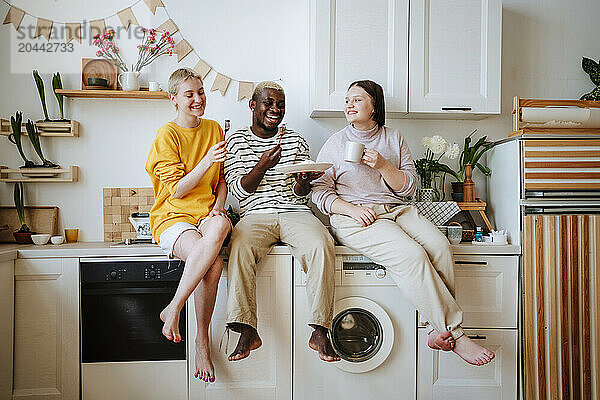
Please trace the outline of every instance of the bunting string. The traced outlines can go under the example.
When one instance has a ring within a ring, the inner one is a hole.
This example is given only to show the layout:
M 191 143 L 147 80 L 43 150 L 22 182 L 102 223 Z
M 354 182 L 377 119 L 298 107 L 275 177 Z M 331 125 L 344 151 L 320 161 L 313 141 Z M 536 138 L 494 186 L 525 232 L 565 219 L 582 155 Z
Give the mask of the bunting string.
M 193 53 L 198 60 L 193 69 L 201 75 L 203 81 L 211 71 L 215 71 L 215 78 L 209 91 L 219 91 L 224 97 L 232 82 L 237 82 L 238 87 L 237 100 L 250 99 L 255 86 L 255 82 L 238 80 L 230 77 L 216 70 L 202 58 L 184 37 L 180 29 L 173 20 L 162 0 L 137 0 L 129 6 L 106 17 L 88 21 L 87 24 L 92 33 L 106 33 L 106 20 L 113 17 L 117 16 L 126 31 L 130 29 L 132 25 L 140 25 L 132 9 L 136 5 L 143 1 L 154 16 L 158 7 L 162 8 L 168 19 L 156 29 L 168 31 L 173 37 L 177 32 L 182 39 L 175 44 L 174 52 L 177 56 L 178 63 Z M 66 35 L 65 39 L 67 43 L 75 40 L 82 44 L 82 23 L 75 22 L 55 21 L 32 14 L 13 5 L 6 0 L 1 0 L 10 7 L 2 24 L 12 24 L 15 30 L 19 29 L 25 15 L 36 19 L 36 27 L 34 37 L 44 36 L 49 42 L 53 27 L 57 24 L 65 26 Z M 274 81 L 283 81 L 280 77 Z

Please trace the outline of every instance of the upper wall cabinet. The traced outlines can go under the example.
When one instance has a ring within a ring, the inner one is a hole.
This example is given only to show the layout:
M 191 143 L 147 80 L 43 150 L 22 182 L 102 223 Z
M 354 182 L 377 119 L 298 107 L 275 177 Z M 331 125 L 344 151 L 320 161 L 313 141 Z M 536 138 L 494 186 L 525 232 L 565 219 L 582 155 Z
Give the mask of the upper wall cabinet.
M 502 7 L 501 0 L 410 0 L 409 98 L 409 111 L 419 113 L 442 113 L 463 112 L 477 114 L 500 114 L 501 62 L 501 17 Z
M 389 117 L 440 118 L 484 118 L 487 114 L 500 114 L 501 22 L 501 0 L 409 0 L 355 0 L 311 0 L 311 52 L 310 73 L 311 117 L 343 117 L 344 96 L 350 83 L 360 79 L 371 79 L 381 84 L 386 95 L 386 108 Z
M 310 73 L 312 117 L 342 116 L 339 111 L 343 109 L 346 92 L 350 83 L 362 79 L 372 79 L 383 86 L 386 96 L 386 108 L 388 112 L 404 115 L 407 111 L 408 7 L 408 0 L 311 0 L 311 54 Z

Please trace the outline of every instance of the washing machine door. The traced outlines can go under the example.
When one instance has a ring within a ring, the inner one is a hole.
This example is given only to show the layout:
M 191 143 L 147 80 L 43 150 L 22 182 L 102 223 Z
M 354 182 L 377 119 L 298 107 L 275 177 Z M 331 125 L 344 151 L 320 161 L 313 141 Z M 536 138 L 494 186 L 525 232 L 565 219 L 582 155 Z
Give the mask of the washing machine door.
M 373 370 L 383 363 L 389 355 L 392 349 L 394 341 L 394 331 L 391 319 L 384 309 L 371 300 L 361 297 L 348 297 L 335 302 L 334 317 L 331 332 L 331 339 L 333 347 L 342 360 L 333 364 L 342 370 L 353 373 L 362 373 Z

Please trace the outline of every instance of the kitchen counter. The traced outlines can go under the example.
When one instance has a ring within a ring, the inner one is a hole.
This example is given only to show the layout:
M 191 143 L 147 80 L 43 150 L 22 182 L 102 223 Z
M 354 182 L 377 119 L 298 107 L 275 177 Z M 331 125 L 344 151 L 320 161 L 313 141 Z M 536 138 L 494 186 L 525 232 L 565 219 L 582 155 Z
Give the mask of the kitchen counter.
M 4 244 L 0 245 L 0 261 L 12 260 L 18 258 L 58 258 L 67 257 L 71 258 L 118 256 L 164 256 L 163 252 L 158 245 L 152 245 L 144 244 L 112 247 L 116 243 L 108 242 L 80 242 L 75 243 L 56 245 L 28 245 Z M 462 244 L 450 246 L 454 254 L 467 255 L 520 255 L 520 247 L 515 245 L 483 245 Z M 280 245 L 274 247 L 271 254 L 290 254 L 287 246 Z M 336 254 L 356 254 L 356 252 L 343 246 L 336 246 Z

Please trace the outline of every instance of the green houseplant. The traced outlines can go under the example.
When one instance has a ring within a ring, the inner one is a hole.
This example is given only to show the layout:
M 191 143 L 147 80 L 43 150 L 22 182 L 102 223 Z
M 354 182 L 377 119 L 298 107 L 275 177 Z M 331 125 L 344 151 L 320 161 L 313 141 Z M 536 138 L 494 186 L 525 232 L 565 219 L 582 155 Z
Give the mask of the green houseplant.
M 464 146 L 459 158 L 458 169 L 455 170 L 442 163 L 438 163 L 437 167 L 438 171 L 445 174 L 449 174 L 455 178 L 457 181 L 452 183 L 453 193 L 453 199 L 456 201 L 462 201 L 462 186 L 465 181 L 465 171 L 468 166 L 475 167 L 481 171 L 484 175 L 488 176 L 492 173 L 489 167 L 483 165 L 479 162 L 482 156 L 490 149 L 494 146 L 494 142 L 487 142 L 487 136 L 483 136 L 472 145 L 473 135 L 478 131 L 475 128 L 465 139 Z
M 422 143 L 426 150 L 423 158 L 415 160 L 415 168 L 421 184 L 417 192 L 417 196 L 420 201 L 433 201 L 434 197 L 438 199 L 442 197 L 438 191 L 434 186 L 436 176 L 441 172 L 440 166 L 444 165 L 439 162 L 443 155 L 449 159 L 454 159 L 458 157 L 460 151 L 457 144 L 449 144 L 447 140 L 438 135 L 430 137 L 423 137 Z
M 17 231 L 13 232 L 13 235 L 18 243 L 32 243 L 31 236 L 36 232 L 32 232 L 26 224 L 25 219 L 24 192 L 22 181 L 15 184 L 13 193 L 14 201 L 15 205 L 21 226 Z
M 21 168 L 31 168 L 35 166 L 33 162 L 27 159 L 23 151 L 21 140 L 22 134 L 22 112 L 17 111 L 14 117 L 11 115 L 11 125 L 12 133 L 8 137 L 9 141 L 15 144 L 21 156 L 25 163 Z
M 33 75 L 42 105 L 45 119 L 43 120 L 46 121 L 50 121 L 47 110 L 46 103 L 44 87 L 44 83 L 37 70 L 33 70 Z
M 26 124 L 26 129 L 28 133 L 28 136 L 36 152 L 42 161 L 43 163 L 40 167 L 49 168 L 57 168 L 58 165 L 46 159 L 45 158 L 42 151 L 41 146 L 39 139 L 39 133 L 34 123 L 29 119 Z
M 53 75 L 52 82 L 53 91 L 58 103 L 61 121 L 67 121 L 64 117 L 64 97 L 62 94 L 56 93 L 57 89 L 61 89 L 63 88 L 60 74 L 58 72 Z
M 592 91 L 581 96 L 580 100 L 600 100 L 600 63 L 588 58 L 584 57 L 582 59 L 582 67 L 585 72 L 589 75 L 590 79 L 595 86 L 595 87 Z

